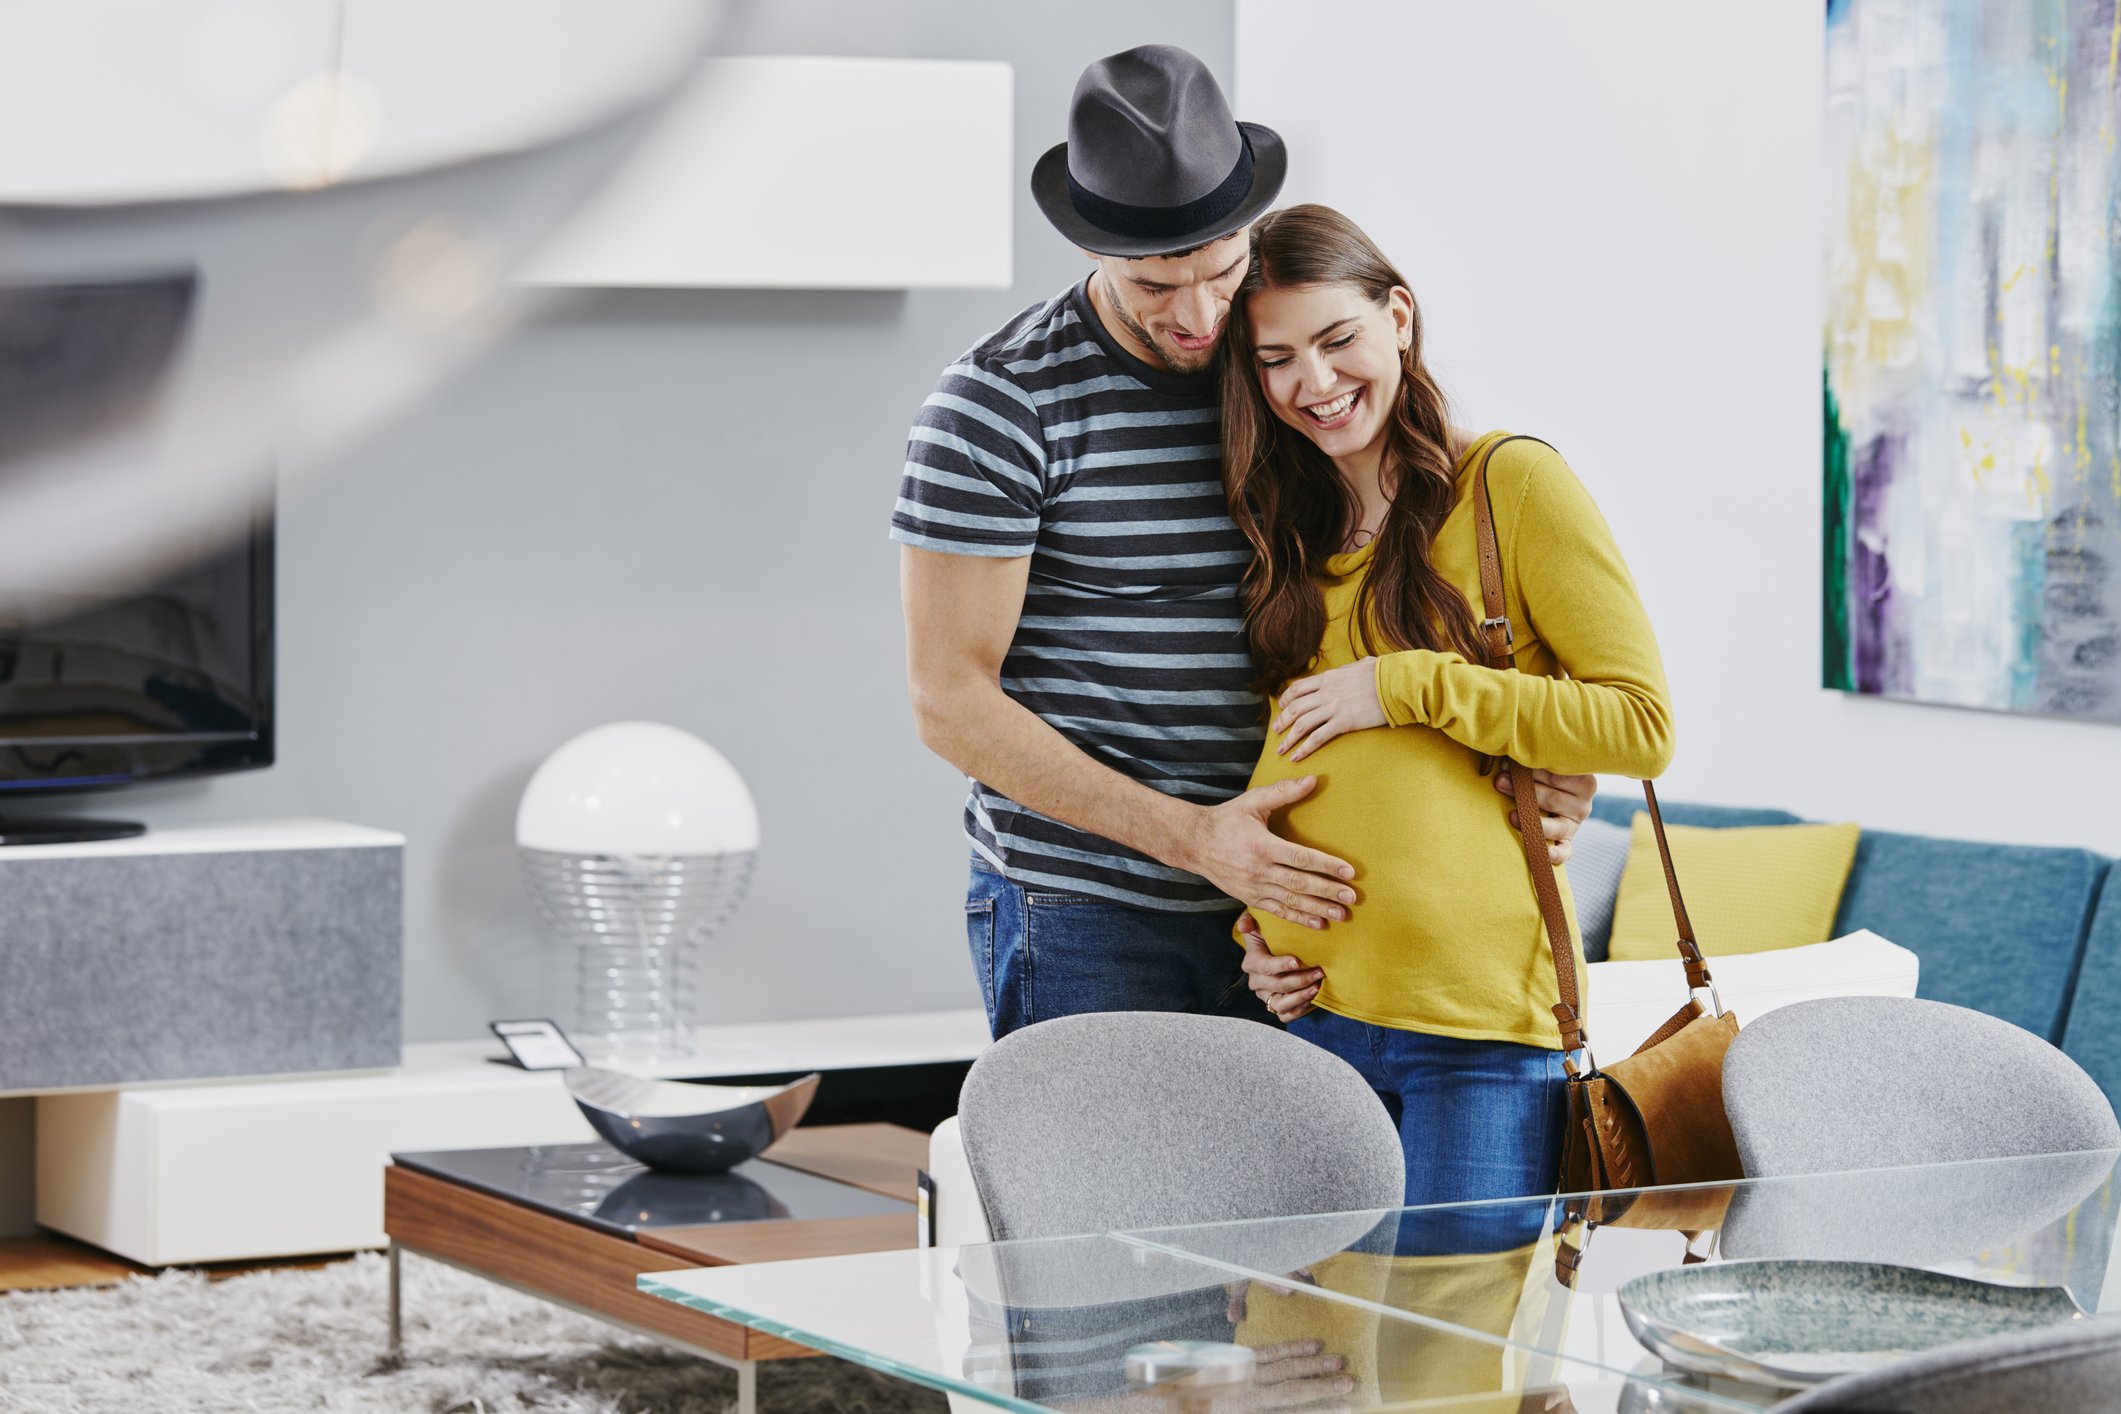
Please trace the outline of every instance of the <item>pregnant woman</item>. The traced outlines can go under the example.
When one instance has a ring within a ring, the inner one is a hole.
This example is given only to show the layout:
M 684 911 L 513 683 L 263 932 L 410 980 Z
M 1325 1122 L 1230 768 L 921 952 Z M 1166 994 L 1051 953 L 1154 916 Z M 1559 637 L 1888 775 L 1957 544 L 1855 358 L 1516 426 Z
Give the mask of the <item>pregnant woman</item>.
M 1672 719 L 1658 646 L 1626 566 L 1597 507 L 1560 455 L 1539 441 L 1454 428 L 1424 360 L 1421 316 L 1406 280 L 1352 221 L 1327 207 L 1296 205 L 1255 225 L 1253 261 L 1232 314 L 1223 385 L 1225 476 L 1231 511 L 1257 553 L 1243 590 L 1257 689 L 1270 698 L 1270 731 L 1250 784 L 1316 774 L 1317 789 L 1287 812 L 1281 833 L 1355 864 L 1359 904 L 1348 921 L 1319 932 L 1256 914 L 1265 946 L 1323 972 L 1314 994 L 1269 996 L 1294 1033 L 1343 1057 L 1365 1076 L 1397 1120 L 1405 1150 L 1408 1205 L 1553 1192 L 1566 1114 L 1554 963 L 1510 806 L 1485 772 L 1495 756 L 1558 773 L 1660 774 L 1674 749 Z M 1501 556 L 1513 669 L 1484 666 L 1474 495 L 1482 466 Z

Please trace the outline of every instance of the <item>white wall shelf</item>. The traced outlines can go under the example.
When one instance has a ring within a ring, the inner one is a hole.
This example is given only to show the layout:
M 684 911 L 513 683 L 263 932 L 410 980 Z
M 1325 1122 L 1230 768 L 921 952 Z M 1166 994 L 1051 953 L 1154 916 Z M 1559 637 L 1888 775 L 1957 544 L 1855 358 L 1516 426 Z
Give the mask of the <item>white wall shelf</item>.
M 1006 288 L 1012 283 L 1013 69 L 999 62 L 827 57 L 756 57 L 708 60 L 697 82 L 587 208 L 527 261 L 521 276 L 527 283 L 584 286 L 892 289 L 937 287 Z

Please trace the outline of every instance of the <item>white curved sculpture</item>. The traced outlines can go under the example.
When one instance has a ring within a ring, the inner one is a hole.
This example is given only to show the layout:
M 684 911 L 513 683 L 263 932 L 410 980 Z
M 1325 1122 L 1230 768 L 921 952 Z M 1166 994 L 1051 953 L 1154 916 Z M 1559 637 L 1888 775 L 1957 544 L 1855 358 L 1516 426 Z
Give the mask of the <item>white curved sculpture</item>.
M 534 293 L 509 284 L 510 271 L 608 176 L 680 90 L 708 46 L 721 6 L 696 0 L 635 0 L 614 9 L 559 0 L 345 0 L 174 0 L 120 7 L 0 0 L 0 408 L 0 595 L 118 570 L 151 573 L 239 515 L 275 466 L 291 481 L 332 465 L 323 454 L 431 391 L 532 310 Z

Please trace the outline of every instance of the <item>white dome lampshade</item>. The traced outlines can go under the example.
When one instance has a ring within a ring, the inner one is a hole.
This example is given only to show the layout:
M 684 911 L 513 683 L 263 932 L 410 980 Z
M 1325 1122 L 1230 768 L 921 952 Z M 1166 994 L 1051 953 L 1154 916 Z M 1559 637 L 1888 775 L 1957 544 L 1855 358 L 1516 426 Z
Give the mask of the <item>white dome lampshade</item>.
M 687 1054 L 697 1005 L 698 947 L 733 912 L 747 889 L 760 838 L 759 818 L 751 793 L 735 767 L 708 743 L 677 727 L 638 721 L 609 724 L 580 734 L 558 747 L 532 776 L 518 807 L 516 835 L 529 889 L 551 924 L 578 947 L 578 1008 L 575 1023 L 584 1053 L 600 1061 L 655 1063 Z
M 534 774 L 521 799 L 516 822 L 517 843 L 522 847 L 563 854 L 625 856 L 706 855 L 757 850 L 760 838 L 759 816 L 747 784 L 726 757 L 702 739 L 675 726 L 632 720 L 609 724 L 578 734 L 551 753 Z

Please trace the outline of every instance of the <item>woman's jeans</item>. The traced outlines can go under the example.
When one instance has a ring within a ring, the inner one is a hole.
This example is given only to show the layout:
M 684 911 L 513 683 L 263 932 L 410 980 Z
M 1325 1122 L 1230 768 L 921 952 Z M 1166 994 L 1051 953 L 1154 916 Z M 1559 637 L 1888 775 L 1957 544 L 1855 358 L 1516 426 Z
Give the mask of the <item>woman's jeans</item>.
M 968 939 L 992 1033 L 996 1039 L 1024 1026 L 1066 1015 L 1108 1011 L 1166 1011 L 1230 1015 L 1272 1024 L 1272 1017 L 1248 989 L 1241 966 L 1244 954 L 1231 933 L 1237 912 L 1185 913 L 1141 909 L 1081 895 L 1026 891 L 974 858 L 965 906 Z
M 1561 1051 L 1517 1043 L 1461 1039 L 1373 1025 L 1316 1008 L 1289 1024 L 1290 1032 L 1347 1060 L 1375 1090 L 1399 1131 L 1405 1159 L 1407 1206 L 1550 1194 L 1557 1190 L 1566 1115 L 1565 1075 Z M 1401 1255 L 1505 1251 L 1538 1240 L 1546 1218 L 1540 1205 L 1511 1205 L 1402 1215 L 1397 1249 Z

